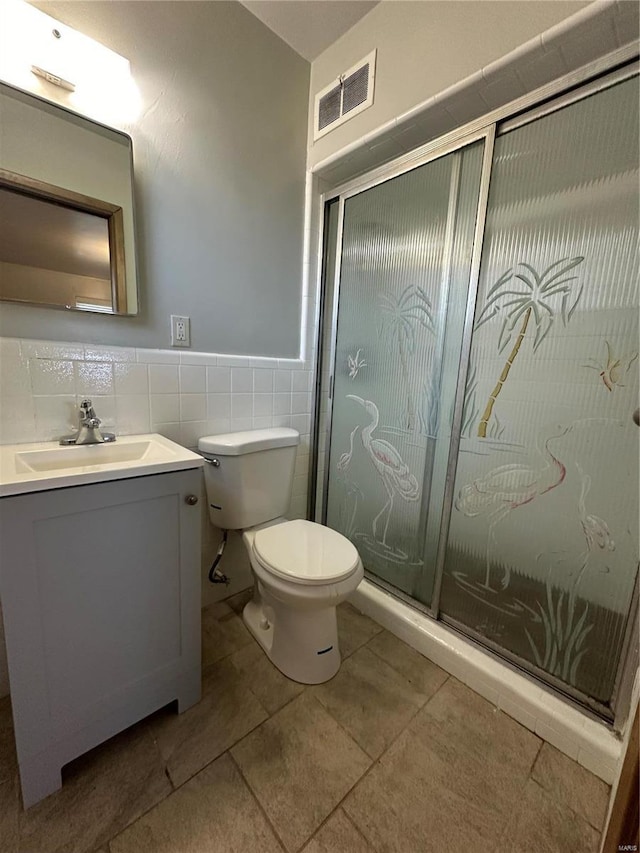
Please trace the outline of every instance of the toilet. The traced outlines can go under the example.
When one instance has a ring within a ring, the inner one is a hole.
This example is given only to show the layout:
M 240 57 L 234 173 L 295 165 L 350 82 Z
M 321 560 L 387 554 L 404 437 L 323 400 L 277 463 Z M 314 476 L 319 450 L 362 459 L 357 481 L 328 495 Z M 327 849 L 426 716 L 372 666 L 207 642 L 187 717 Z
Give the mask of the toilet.
M 211 522 L 218 528 L 242 531 L 255 581 L 253 598 L 244 608 L 242 619 L 274 665 L 289 678 L 305 684 L 323 683 L 335 675 L 340 665 L 336 615 L 336 606 L 355 590 L 363 577 L 363 566 L 356 549 L 348 539 L 330 528 L 305 520 L 288 520 L 283 517 L 289 506 L 299 433 L 284 427 L 207 436 L 199 440 L 198 447 L 206 462 L 204 473 Z

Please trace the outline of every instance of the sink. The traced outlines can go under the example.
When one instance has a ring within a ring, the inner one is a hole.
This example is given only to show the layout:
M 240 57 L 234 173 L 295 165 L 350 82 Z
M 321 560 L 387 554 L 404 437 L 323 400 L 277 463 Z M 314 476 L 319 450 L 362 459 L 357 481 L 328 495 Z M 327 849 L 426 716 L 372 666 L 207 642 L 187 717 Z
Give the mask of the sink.
M 75 468 L 139 460 L 153 454 L 153 442 L 145 440 L 120 444 L 115 443 L 75 446 L 41 450 L 29 450 L 15 453 L 16 470 L 24 472 L 29 471 L 38 472 L 60 470 L 67 470 Z
M 0 446 L 0 497 L 29 492 L 72 486 L 198 467 L 204 464 L 202 457 L 157 434 L 119 436 L 116 442 L 92 445 L 61 446 L 56 442 Z

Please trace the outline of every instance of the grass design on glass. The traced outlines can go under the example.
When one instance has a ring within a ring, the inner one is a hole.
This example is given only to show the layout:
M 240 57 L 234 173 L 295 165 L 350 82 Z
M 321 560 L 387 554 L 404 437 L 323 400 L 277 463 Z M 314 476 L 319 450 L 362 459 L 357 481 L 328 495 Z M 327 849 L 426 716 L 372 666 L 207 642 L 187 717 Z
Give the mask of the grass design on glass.
M 588 648 L 584 644 L 587 636 L 593 628 L 593 624 L 586 624 L 588 612 L 588 603 L 584 604 L 581 614 L 577 617 L 575 593 L 558 590 L 556 599 L 551 584 L 546 584 L 547 595 L 546 606 L 536 601 L 543 627 L 543 647 L 539 648 L 526 627 L 524 630 L 532 650 L 535 663 L 544 670 L 570 684 L 576 684 L 577 669 Z
M 508 376 L 526 333 L 532 316 L 535 323 L 535 335 L 533 343 L 534 354 L 551 329 L 558 312 L 565 327 L 572 316 L 582 294 L 583 284 L 577 285 L 577 275 L 567 275 L 585 259 L 581 255 L 556 261 L 539 274 L 532 266 L 524 262 L 519 263 L 520 271 L 515 273 L 509 268 L 488 291 L 486 302 L 476 324 L 476 330 L 501 312 L 504 317 L 498 341 L 498 352 L 502 353 L 516 335 L 515 341 L 496 385 L 491 393 L 478 427 L 478 437 L 486 437 L 488 423 L 496 400 Z M 511 284 L 514 278 L 520 285 Z

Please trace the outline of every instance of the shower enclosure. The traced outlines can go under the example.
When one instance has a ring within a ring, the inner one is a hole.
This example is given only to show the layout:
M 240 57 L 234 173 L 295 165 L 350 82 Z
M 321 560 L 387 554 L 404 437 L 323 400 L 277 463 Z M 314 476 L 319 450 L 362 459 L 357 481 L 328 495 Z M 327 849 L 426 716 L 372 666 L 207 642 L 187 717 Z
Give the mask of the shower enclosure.
M 638 429 L 632 418 L 638 403 L 638 68 L 625 68 L 502 122 L 479 123 L 426 148 L 420 156 L 339 190 L 325 205 L 323 299 L 316 435 L 315 517 L 349 537 L 359 550 L 369 578 L 607 718 L 613 718 L 637 600 L 638 552 Z

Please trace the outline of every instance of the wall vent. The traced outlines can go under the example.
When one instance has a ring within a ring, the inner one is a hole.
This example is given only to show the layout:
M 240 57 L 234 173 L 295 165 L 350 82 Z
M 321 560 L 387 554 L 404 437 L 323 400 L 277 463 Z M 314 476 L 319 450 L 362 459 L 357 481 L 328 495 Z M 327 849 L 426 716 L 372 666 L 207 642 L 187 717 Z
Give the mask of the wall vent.
M 376 50 L 373 50 L 369 55 L 342 74 L 319 92 L 315 98 L 314 123 L 314 141 L 372 105 L 374 92 Z

